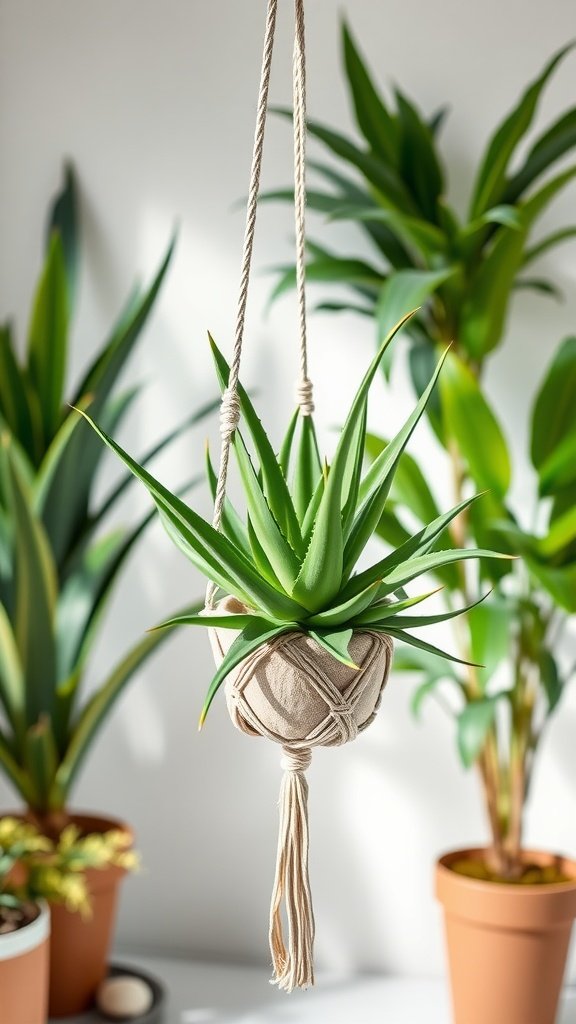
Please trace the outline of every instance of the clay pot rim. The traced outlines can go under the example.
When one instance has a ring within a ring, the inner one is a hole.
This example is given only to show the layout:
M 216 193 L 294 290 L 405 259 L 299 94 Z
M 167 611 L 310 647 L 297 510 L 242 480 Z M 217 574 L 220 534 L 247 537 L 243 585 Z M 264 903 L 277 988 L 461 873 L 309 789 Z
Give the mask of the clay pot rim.
M 0 963 L 23 956 L 41 946 L 50 937 L 50 909 L 48 904 L 43 898 L 33 902 L 38 910 L 38 915 L 24 926 L 12 932 L 0 936 Z
M 534 884 L 522 884 L 511 882 L 496 882 L 488 880 L 472 878 L 454 871 L 451 866 L 454 861 L 463 859 L 476 857 L 487 852 L 488 847 L 473 847 L 452 850 L 439 857 L 436 862 L 436 870 L 438 875 L 458 883 L 472 892 L 497 891 L 503 894 L 549 895 L 553 893 L 571 892 L 576 891 L 576 861 L 565 855 L 543 850 L 523 849 L 522 854 L 523 859 L 532 859 L 537 865 L 539 860 L 557 860 L 563 863 L 572 871 L 574 876 L 572 880 L 565 882 L 557 882 Z

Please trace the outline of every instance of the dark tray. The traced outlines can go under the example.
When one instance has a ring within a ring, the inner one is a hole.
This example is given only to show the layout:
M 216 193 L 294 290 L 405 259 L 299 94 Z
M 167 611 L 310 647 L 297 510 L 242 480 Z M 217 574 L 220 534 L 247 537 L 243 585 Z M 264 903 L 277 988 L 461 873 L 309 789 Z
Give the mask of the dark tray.
M 139 978 L 148 984 L 153 994 L 153 1004 L 149 1011 L 145 1014 L 131 1019 L 130 1024 L 162 1024 L 164 1011 L 166 1006 L 166 993 L 164 987 L 155 977 L 141 970 L 126 965 L 114 964 L 109 967 L 109 977 L 125 976 Z M 64 1019 L 61 1024 L 87 1024 L 101 1024 L 105 1021 L 111 1021 L 94 1009 L 79 1017 Z

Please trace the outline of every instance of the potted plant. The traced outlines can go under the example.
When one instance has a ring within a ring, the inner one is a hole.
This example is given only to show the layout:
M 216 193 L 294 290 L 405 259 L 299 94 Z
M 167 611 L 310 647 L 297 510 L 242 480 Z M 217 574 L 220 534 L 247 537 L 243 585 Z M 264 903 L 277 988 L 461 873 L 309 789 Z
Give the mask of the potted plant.
M 409 597 L 404 588 L 430 570 L 483 557 L 504 557 L 480 548 L 437 547 L 449 524 L 474 503 L 474 495 L 433 519 L 384 558 L 358 573 L 357 562 L 386 510 L 389 491 L 404 450 L 431 397 L 443 363 L 443 356 L 410 418 L 364 475 L 363 468 L 369 388 L 400 323 L 383 343 L 359 387 L 330 465 L 320 459 L 312 415 L 297 410 L 277 456 L 244 388 L 232 394 L 252 443 L 237 427 L 230 432 L 247 508 L 241 516 L 227 498 L 222 507 L 221 533 L 151 475 L 85 414 L 99 435 L 149 491 L 172 540 L 215 586 L 222 599 L 215 608 L 170 619 L 162 628 L 187 624 L 211 627 L 218 665 L 202 710 L 200 725 L 224 679 L 234 724 L 251 735 L 264 735 L 284 745 L 287 781 L 282 798 L 285 807 L 271 920 L 271 946 L 277 984 L 289 991 L 312 983 L 313 920 L 307 875 L 306 787 L 303 779 L 312 746 L 344 743 L 371 722 L 385 683 L 393 639 L 447 660 L 454 658 L 411 633 L 411 629 L 459 616 L 460 608 L 437 614 L 412 614 L 411 609 L 431 594 Z M 287 889 L 291 891 L 290 952 L 285 949 L 279 908 Z M 219 381 L 229 403 L 230 368 L 217 347 L 211 342 Z M 208 477 L 215 495 L 218 481 L 208 456 Z
M 91 696 L 82 700 L 82 681 L 114 586 L 150 517 L 127 527 L 112 527 L 107 520 L 132 480 L 129 474 L 117 482 L 102 501 L 96 501 L 94 488 L 103 448 L 66 402 L 70 325 L 77 291 L 79 256 L 77 193 L 73 171 L 67 167 L 65 184 L 52 206 L 45 260 L 33 304 L 25 362 L 19 363 L 10 324 L 0 328 L 0 701 L 3 723 L 0 735 L 0 768 L 23 801 L 27 817 L 47 839 L 55 840 L 73 822 L 84 833 L 106 833 L 120 826 L 98 814 L 79 815 L 70 810 L 70 795 L 87 753 L 125 687 L 167 634 L 148 635 L 130 649 Z M 105 971 L 121 867 L 115 864 L 89 878 L 94 906 L 90 922 L 60 907 L 54 912 L 52 923 L 51 1012 L 55 1015 L 80 1011 L 90 1000 Z M 138 388 L 118 389 L 118 379 L 147 322 L 171 260 L 172 244 L 150 288 L 134 293 L 70 399 L 99 417 L 111 429 L 117 429 L 137 398 Z M 143 459 L 147 463 L 184 430 L 208 412 L 214 402 L 164 437 Z
M 445 174 L 436 139 L 444 111 L 429 120 L 397 89 L 395 111 L 382 99 L 346 27 L 343 36 L 347 76 L 363 147 L 319 124 L 309 124 L 310 133 L 356 173 L 351 178 L 336 165 L 313 164 L 330 188 L 311 192 L 310 203 L 334 219 L 352 219 L 378 249 L 382 264 L 337 255 L 316 244 L 310 246 L 309 278 L 351 286 L 357 298 L 321 303 L 325 310 L 355 310 L 376 320 L 379 336 L 408 305 L 423 305 L 410 323 L 409 368 L 418 395 L 442 345 L 453 342 L 439 385 L 427 408 L 430 423 L 451 469 L 456 500 L 461 500 L 476 486 L 488 493 L 448 528 L 448 542 L 456 546 L 488 545 L 521 554 L 521 562 L 482 562 L 481 574 L 494 589 L 489 599 L 460 617 L 456 637 L 461 660 L 483 664 L 483 669 L 448 666 L 424 651 L 399 652 L 395 665 L 420 676 L 413 703 L 417 712 L 427 695 L 437 695 L 454 718 L 462 763 L 479 768 L 492 838 L 487 850 L 460 851 L 439 862 L 437 891 L 448 906 L 448 928 L 456 1020 L 468 1024 L 494 1019 L 520 1024 L 532 1019 L 545 1023 L 554 1021 L 575 905 L 576 866 L 564 859 L 523 849 L 523 823 L 531 778 L 541 738 L 574 670 L 558 653 L 559 637 L 567 617 L 576 611 L 576 341 L 569 337 L 559 348 L 532 404 L 530 455 L 537 482 L 531 509 L 515 507 L 509 496 L 513 462 L 500 424 L 484 388 L 484 368 L 503 340 L 512 291 L 523 287 L 555 295 L 555 284 L 525 272 L 544 253 L 575 233 L 571 226 L 530 244 L 532 230 L 549 203 L 576 175 L 574 166 L 541 179 L 576 143 L 576 112 L 572 108 L 536 138 L 527 155 L 514 167 L 517 149 L 532 124 L 540 95 L 566 49 L 556 55 L 491 137 L 476 177 L 467 218 L 462 222 L 445 198 Z M 377 533 L 393 546 L 407 539 L 410 521 L 425 522 L 438 511 L 433 487 L 416 461 L 403 453 Z M 444 566 L 435 571 L 447 610 L 474 591 L 476 584 L 469 571 Z M 384 437 L 367 437 L 367 455 L 378 459 L 388 446 Z M 294 272 L 283 267 L 276 296 L 292 286 Z M 285 200 L 290 192 L 271 193 Z
M 88 876 L 111 866 L 124 870 L 134 870 L 139 862 L 132 848 L 132 835 L 128 832 L 118 830 L 83 837 L 76 826 L 70 824 L 55 842 L 40 833 L 34 825 L 12 817 L 0 818 L 0 987 L 3 1019 L 12 1024 L 42 1024 L 47 1019 L 48 1007 L 50 909 L 62 905 L 71 913 L 80 913 L 86 920 L 92 913 Z

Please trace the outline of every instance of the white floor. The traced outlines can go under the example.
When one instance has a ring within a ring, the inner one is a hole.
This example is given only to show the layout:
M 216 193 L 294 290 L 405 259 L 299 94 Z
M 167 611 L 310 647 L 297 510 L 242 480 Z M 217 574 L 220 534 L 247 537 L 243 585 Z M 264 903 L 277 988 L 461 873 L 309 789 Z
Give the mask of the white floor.
M 315 989 L 286 996 L 269 985 L 267 972 L 261 969 L 210 965 L 171 960 L 122 956 L 117 961 L 149 971 L 162 981 L 169 993 L 169 1002 L 162 1024 L 291 1024 L 451 1024 L 447 991 L 441 981 L 369 977 L 350 979 L 319 978 Z M 558 1024 L 576 1024 L 576 991 L 566 992 L 562 1011 Z M 68 1024 L 85 1024 L 97 1018 L 85 1017 L 81 1022 L 68 1019 Z

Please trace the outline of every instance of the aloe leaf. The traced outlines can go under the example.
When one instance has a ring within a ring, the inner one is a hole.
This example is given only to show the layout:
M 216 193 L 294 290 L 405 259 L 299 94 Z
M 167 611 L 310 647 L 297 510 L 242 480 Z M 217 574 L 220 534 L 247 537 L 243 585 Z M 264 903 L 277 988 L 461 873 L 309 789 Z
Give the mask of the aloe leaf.
M 221 528 L 224 533 L 244 554 L 248 555 L 251 547 L 246 528 L 244 524 L 228 498 L 226 497 L 222 511 Z M 217 488 L 217 476 L 210 457 L 209 448 L 206 444 L 206 471 L 212 500 L 215 500 Z
M 443 588 L 435 588 L 435 589 L 422 594 L 396 601 L 391 601 L 388 599 L 380 600 L 376 603 L 371 604 L 368 608 L 359 615 L 354 618 L 354 622 L 355 626 L 368 625 L 373 622 L 383 622 L 388 618 L 392 618 L 400 612 L 413 607 L 427 600 L 431 597 L 440 592 Z
M 283 440 L 278 459 L 278 463 L 285 479 L 288 480 L 292 454 L 295 435 L 300 418 L 300 410 L 296 409 L 291 419 L 285 436 Z
M 438 506 L 422 470 L 416 460 L 405 450 L 398 462 L 390 492 L 390 501 L 405 507 L 421 522 L 427 524 L 441 515 Z M 388 440 L 369 433 L 365 437 L 366 453 L 372 462 L 376 460 L 389 444 Z
M 295 553 L 284 536 L 268 504 L 240 432 L 236 431 L 234 442 L 234 448 L 240 472 L 250 520 L 254 528 L 254 532 L 275 574 L 286 593 L 290 593 L 300 568 L 300 564 Z
M 311 501 L 322 475 L 322 466 L 313 419 L 309 416 L 302 416 L 299 441 L 293 482 L 292 486 L 294 505 L 299 522 L 302 524 Z
M 349 461 L 343 483 L 342 521 L 345 541 L 347 540 L 356 509 L 363 468 L 367 418 L 367 400 L 358 421 L 352 444 L 352 450 L 355 454 L 351 465 Z
M 242 630 L 254 623 L 270 625 L 270 621 L 254 614 L 224 614 L 220 615 L 209 613 L 205 609 L 201 614 L 195 614 L 191 613 L 177 616 L 167 620 L 154 627 L 150 632 L 163 629 L 179 627 L 185 625 L 191 625 L 204 627 L 208 629 L 221 629 Z
M 348 651 L 349 645 L 353 635 L 353 629 L 330 631 L 331 630 L 307 629 L 311 637 L 325 650 L 334 658 L 348 667 L 357 670 L 360 668 L 352 659 Z
M 392 167 L 398 167 L 399 159 L 398 149 L 399 139 L 398 124 L 390 113 L 375 86 L 348 26 L 345 22 L 342 27 L 342 35 L 345 66 L 357 123 L 371 150 Z
M 400 321 L 384 341 L 361 383 L 342 431 L 318 511 L 310 543 L 299 575 L 292 593 L 294 598 L 311 612 L 321 611 L 335 596 L 341 588 L 344 551 L 344 542 L 341 512 L 343 481 L 355 463 L 356 453 L 353 447 L 356 426 L 363 413 L 366 397 L 387 347 L 408 320 L 410 314 Z
M 66 162 L 64 168 L 64 184 L 54 201 L 49 214 L 47 246 L 49 246 L 52 235 L 57 232 L 61 240 L 62 244 L 70 310 L 74 309 L 76 305 L 80 261 L 77 187 L 76 178 L 71 162 Z
M 287 484 L 267 435 L 245 389 L 239 383 L 238 396 L 242 415 L 253 440 L 263 477 L 266 495 L 270 508 L 284 535 L 297 553 L 302 552 L 302 541 L 299 524 Z M 228 383 L 230 368 L 211 336 L 209 336 L 210 345 L 221 387 L 224 389 Z
M 385 617 L 381 620 L 383 625 L 391 624 L 395 628 L 404 630 L 439 624 L 468 613 L 482 604 L 490 594 L 485 594 L 478 600 L 460 608 L 434 614 L 417 616 L 397 615 Z
M 140 467 L 119 445 L 95 424 L 87 415 L 83 414 L 94 430 L 146 487 L 162 514 L 163 522 L 170 525 L 169 533 L 175 541 L 178 537 L 182 542 L 184 551 L 207 576 L 243 600 L 254 603 L 274 616 L 293 619 L 302 610 L 296 603 L 273 588 L 263 580 L 241 551 L 226 538 L 215 530 L 183 502 L 168 490 L 148 472 Z
M 53 234 L 34 300 L 28 343 L 28 373 L 30 381 L 39 400 L 44 442 L 48 444 L 59 426 L 66 375 L 69 317 L 67 284 L 62 242 L 58 234 Z
M 256 650 L 265 644 L 288 632 L 299 631 L 296 623 L 287 623 L 280 625 L 261 619 L 257 619 L 246 626 L 232 644 L 211 682 L 202 710 L 199 723 L 200 730 L 206 719 L 209 710 L 215 696 L 227 675 L 242 661 Z
M 473 667 L 477 668 L 482 667 L 461 659 L 431 644 L 400 629 L 396 629 L 386 623 L 384 626 L 380 627 L 373 625 L 369 628 L 383 632 L 391 637 L 417 649 L 454 663 Z
M 276 589 L 282 593 L 283 587 L 275 573 L 256 532 L 249 515 L 247 518 L 247 532 L 250 556 L 253 560 L 258 570 L 264 578 Z
M 344 568 L 343 577 L 349 576 L 368 541 L 373 534 L 384 510 L 397 464 L 423 413 L 438 378 L 447 354 L 446 351 L 439 362 L 432 378 L 412 414 L 398 433 L 372 465 L 368 471 L 360 486 L 359 497 L 361 503 L 352 525 L 351 531 L 345 546 Z
M 470 214 L 471 218 L 477 217 L 490 207 L 503 199 L 506 194 L 506 174 L 509 162 L 518 144 L 530 127 L 537 108 L 541 93 L 559 63 L 574 45 L 569 44 L 556 53 L 547 65 L 542 73 L 526 90 L 518 103 L 498 128 L 490 141 L 481 164 L 472 196 Z
M 483 558 L 510 559 L 510 556 L 483 549 L 466 548 L 434 552 L 408 560 L 404 563 L 397 566 L 384 580 L 379 589 L 379 597 L 384 597 L 417 578 L 425 573 L 433 572 L 444 565 L 465 560 Z
M 306 620 L 307 627 L 328 628 L 338 626 L 356 619 L 375 600 L 380 580 L 376 581 L 359 594 L 355 595 L 351 598 L 325 611 L 310 617 Z

